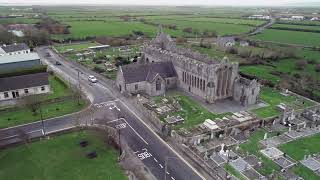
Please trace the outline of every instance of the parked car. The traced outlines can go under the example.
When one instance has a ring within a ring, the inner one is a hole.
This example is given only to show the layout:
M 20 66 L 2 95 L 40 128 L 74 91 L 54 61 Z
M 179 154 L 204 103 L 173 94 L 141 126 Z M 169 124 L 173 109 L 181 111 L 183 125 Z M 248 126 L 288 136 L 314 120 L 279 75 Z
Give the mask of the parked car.
M 98 81 L 95 76 L 90 75 L 88 78 L 89 81 L 93 83 L 99 82 Z

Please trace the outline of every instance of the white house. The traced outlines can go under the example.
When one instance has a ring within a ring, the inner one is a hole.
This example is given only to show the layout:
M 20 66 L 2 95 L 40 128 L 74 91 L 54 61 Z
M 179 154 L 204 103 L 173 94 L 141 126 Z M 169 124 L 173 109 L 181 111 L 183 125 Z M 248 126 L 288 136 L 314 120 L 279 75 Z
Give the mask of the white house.
M 0 46 L 0 56 L 11 55 L 26 54 L 30 53 L 30 48 L 24 43 L 14 43 L 16 44 L 7 45 L 3 44 L 5 45 Z
M 0 78 L 0 101 L 11 100 L 30 95 L 44 94 L 50 92 L 50 87 L 48 79 L 48 73 L 46 72 L 41 72 L 43 73 L 39 73 L 8 77 Z
M 218 38 L 217 44 L 221 47 L 227 48 L 230 47 L 234 46 L 236 42 L 234 38 L 232 37 L 222 37 Z
M 319 21 L 319 18 L 318 17 L 314 17 L 309 20 L 313 21 Z
M 299 20 L 300 21 L 305 19 L 304 16 L 292 16 L 291 19 L 294 20 Z

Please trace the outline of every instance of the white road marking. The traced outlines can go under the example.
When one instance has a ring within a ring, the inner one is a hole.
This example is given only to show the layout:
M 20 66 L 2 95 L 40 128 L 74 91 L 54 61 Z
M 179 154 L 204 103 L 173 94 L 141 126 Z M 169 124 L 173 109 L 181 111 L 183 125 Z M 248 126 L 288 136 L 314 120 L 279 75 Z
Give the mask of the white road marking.
M 149 129 L 149 132 L 150 130 L 152 134 L 153 133 L 155 137 L 156 137 L 166 146 L 180 159 L 190 168 L 198 175 L 201 179 L 206 180 L 197 170 L 193 167 L 179 154 L 170 146 L 157 134 L 153 131 L 153 129 L 142 120 L 137 114 L 126 105 L 123 101 L 119 99 L 119 103 L 120 101 L 124 107 L 125 106 L 140 122 Z
M 163 168 L 163 167 L 160 163 L 159 165 L 161 168 L 162 170 Z
M 122 123 L 115 126 L 116 129 L 122 129 L 126 128 L 127 123 L 126 125 L 126 123 Z
M 175 180 L 175 178 L 171 177 L 172 180 Z
M 136 152 L 133 153 L 135 154 L 139 152 L 140 151 L 136 151 Z
M 169 175 L 171 173 L 167 172 L 165 173 Z
M 142 137 L 129 123 L 124 119 L 123 119 L 128 125 L 136 134 L 139 138 L 143 140 L 144 143 L 148 145 L 148 142 L 143 138 Z
M 144 152 L 143 152 L 139 154 L 138 155 L 139 159 L 142 160 L 152 157 L 152 154 L 147 151 L 147 149 L 145 149 Z
M 155 162 L 159 162 L 158 161 L 155 157 L 154 160 Z

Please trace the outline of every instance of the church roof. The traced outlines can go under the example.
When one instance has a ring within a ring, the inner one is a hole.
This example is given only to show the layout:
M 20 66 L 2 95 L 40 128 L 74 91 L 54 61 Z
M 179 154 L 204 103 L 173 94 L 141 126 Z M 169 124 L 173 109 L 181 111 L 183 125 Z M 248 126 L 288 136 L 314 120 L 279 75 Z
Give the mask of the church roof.
M 173 62 L 153 62 L 155 63 L 143 64 L 133 64 L 122 66 L 121 67 L 121 68 L 125 82 L 129 84 L 139 82 L 145 81 L 152 82 L 157 75 L 159 75 L 163 78 L 165 78 L 176 77 L 177 75 L 172 63 Z

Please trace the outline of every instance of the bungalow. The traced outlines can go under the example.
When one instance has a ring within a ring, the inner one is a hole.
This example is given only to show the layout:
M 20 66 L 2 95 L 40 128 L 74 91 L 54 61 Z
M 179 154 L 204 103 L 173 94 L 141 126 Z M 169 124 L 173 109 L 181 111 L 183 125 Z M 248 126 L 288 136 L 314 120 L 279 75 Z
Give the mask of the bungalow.
M 41 65 L 41 63 L 39 55 L 36 53 L 30 53 L 26 54 L 21 54 L 6 56 L 0 56 L 0 72 L 3 71 L 9 71 L 17 69 L 28 68 L 30 68 Z
M 41 73 L 30 74 L 24 75 L 16 76 L 0 78 L 0 101 L 10 100 L 30 95 L 42 94 L 49 93 L 50 91 L 50 87 L 48 79 L 48 74 L 47 72 L 43 72 Z
M 218 38 L 217 44 L 221 47 L 225 47 L 226 48 L 231 47 L 235 45 L 235 39 L 232 37 L 222 37 Z
M 176 87 L 177 79 L 177 75 L 172 63 L 173 62 L 154 62 L 156 63 L 140 64 L 133 64 L 122 66 L 118 69 L 118 72 L 116 82 L 118 89 L 122 92 L 133 94 L 143 93 L 148 95 L 153 96 L 163 95 L 167 89 Z
M 24 43 L 20 43 L 16 44 L 17 43 L 10 45 L 6 45 L 0 46 L 0 56 L 11 55 L 26 54 L 30 53 L 30 48 Z

